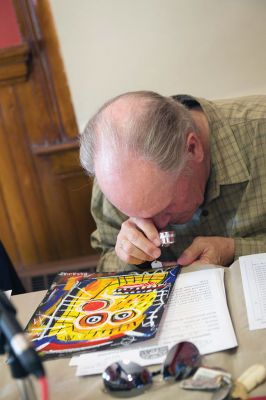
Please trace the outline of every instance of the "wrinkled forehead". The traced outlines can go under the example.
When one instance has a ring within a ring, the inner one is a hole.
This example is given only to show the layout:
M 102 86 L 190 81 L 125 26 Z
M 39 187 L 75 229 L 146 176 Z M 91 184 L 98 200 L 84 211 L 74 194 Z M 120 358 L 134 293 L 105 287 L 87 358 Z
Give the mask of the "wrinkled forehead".
M 95 171 L 97 180 L 102 191 L 109 201 L 117 208 L 127 216 L 131 216 L 145 218 L 149 218 L 157 214 L 169 204 L 169 200 L 173 193 L 176 181 L 173 175 L 159 169 L 155 164 L 143 159 L 115 154 L 108 153 L 104 155 L 103 152 L 97 155 L 95 162 Z

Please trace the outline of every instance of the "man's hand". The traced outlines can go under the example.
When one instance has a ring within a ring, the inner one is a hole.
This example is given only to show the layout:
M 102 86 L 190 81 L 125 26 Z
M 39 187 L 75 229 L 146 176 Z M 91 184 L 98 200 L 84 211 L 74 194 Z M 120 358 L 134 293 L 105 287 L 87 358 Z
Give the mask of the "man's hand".
M 177 261 L 180 265 L 184 266 L 192 264 L 212 264 L 225 266 L 231 264 L 234 258 L 235 250 L 234 240 L 232 238 L 220 237 L 196 237 L 192 243 L 182 254 Z
M 121 224 L 121 229 L 118 235 L 115 250 L 118 257 L 129 264 L 140 264 L 146 261 L 151 261 L 159 257 L 161 253 L 159 248 L 160 244 L 160 240 L 158 232 L 152 221 L 148 219 L 134 218 L 130 218 Z

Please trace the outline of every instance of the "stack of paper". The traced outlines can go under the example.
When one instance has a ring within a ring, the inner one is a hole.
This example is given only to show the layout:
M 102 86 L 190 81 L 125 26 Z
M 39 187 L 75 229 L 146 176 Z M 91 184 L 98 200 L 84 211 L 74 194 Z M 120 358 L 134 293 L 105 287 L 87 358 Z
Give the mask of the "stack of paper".
M 253 330 L 266 328 L 266 253 L 263 253 L 240 257 L 240 266 L 243 286 L 247 310 L 249 325 L 249 329 Z

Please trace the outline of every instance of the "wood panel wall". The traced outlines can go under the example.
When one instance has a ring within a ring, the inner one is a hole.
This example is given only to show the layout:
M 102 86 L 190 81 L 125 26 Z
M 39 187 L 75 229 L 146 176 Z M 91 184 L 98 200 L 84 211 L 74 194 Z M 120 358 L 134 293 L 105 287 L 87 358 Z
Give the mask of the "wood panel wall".
M 0 236 L 10 256 L 18 271 L 22 271 L 39 268 L 51 261 L 58 261 L 88 257 L 95 257 L 90 245 L 89 235 L 95 227 L 90 212 L 91 183 L 79 166 L 77 128 L 74 112 L 68 87 L 53 20 L 47 0 L 15 0 L 14 5 L 23 41 L 21 45 L 11 49 L 0 50 Z

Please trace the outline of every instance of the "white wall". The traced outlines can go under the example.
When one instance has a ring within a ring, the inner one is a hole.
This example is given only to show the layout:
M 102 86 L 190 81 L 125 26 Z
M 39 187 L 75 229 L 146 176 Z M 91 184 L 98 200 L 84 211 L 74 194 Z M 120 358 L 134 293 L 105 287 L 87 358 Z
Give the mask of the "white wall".
M 257 93 L 266 93 L 266 0 L 50 0 L 52 10 L 56 24 L 73 101 L 80 130 L 82 130 L 88 119 L 104 101 L 125 91 L 145 89 L 154 90 L 166 95 L 181 93 L 188 93 L 209 98 L 218 98 Z

